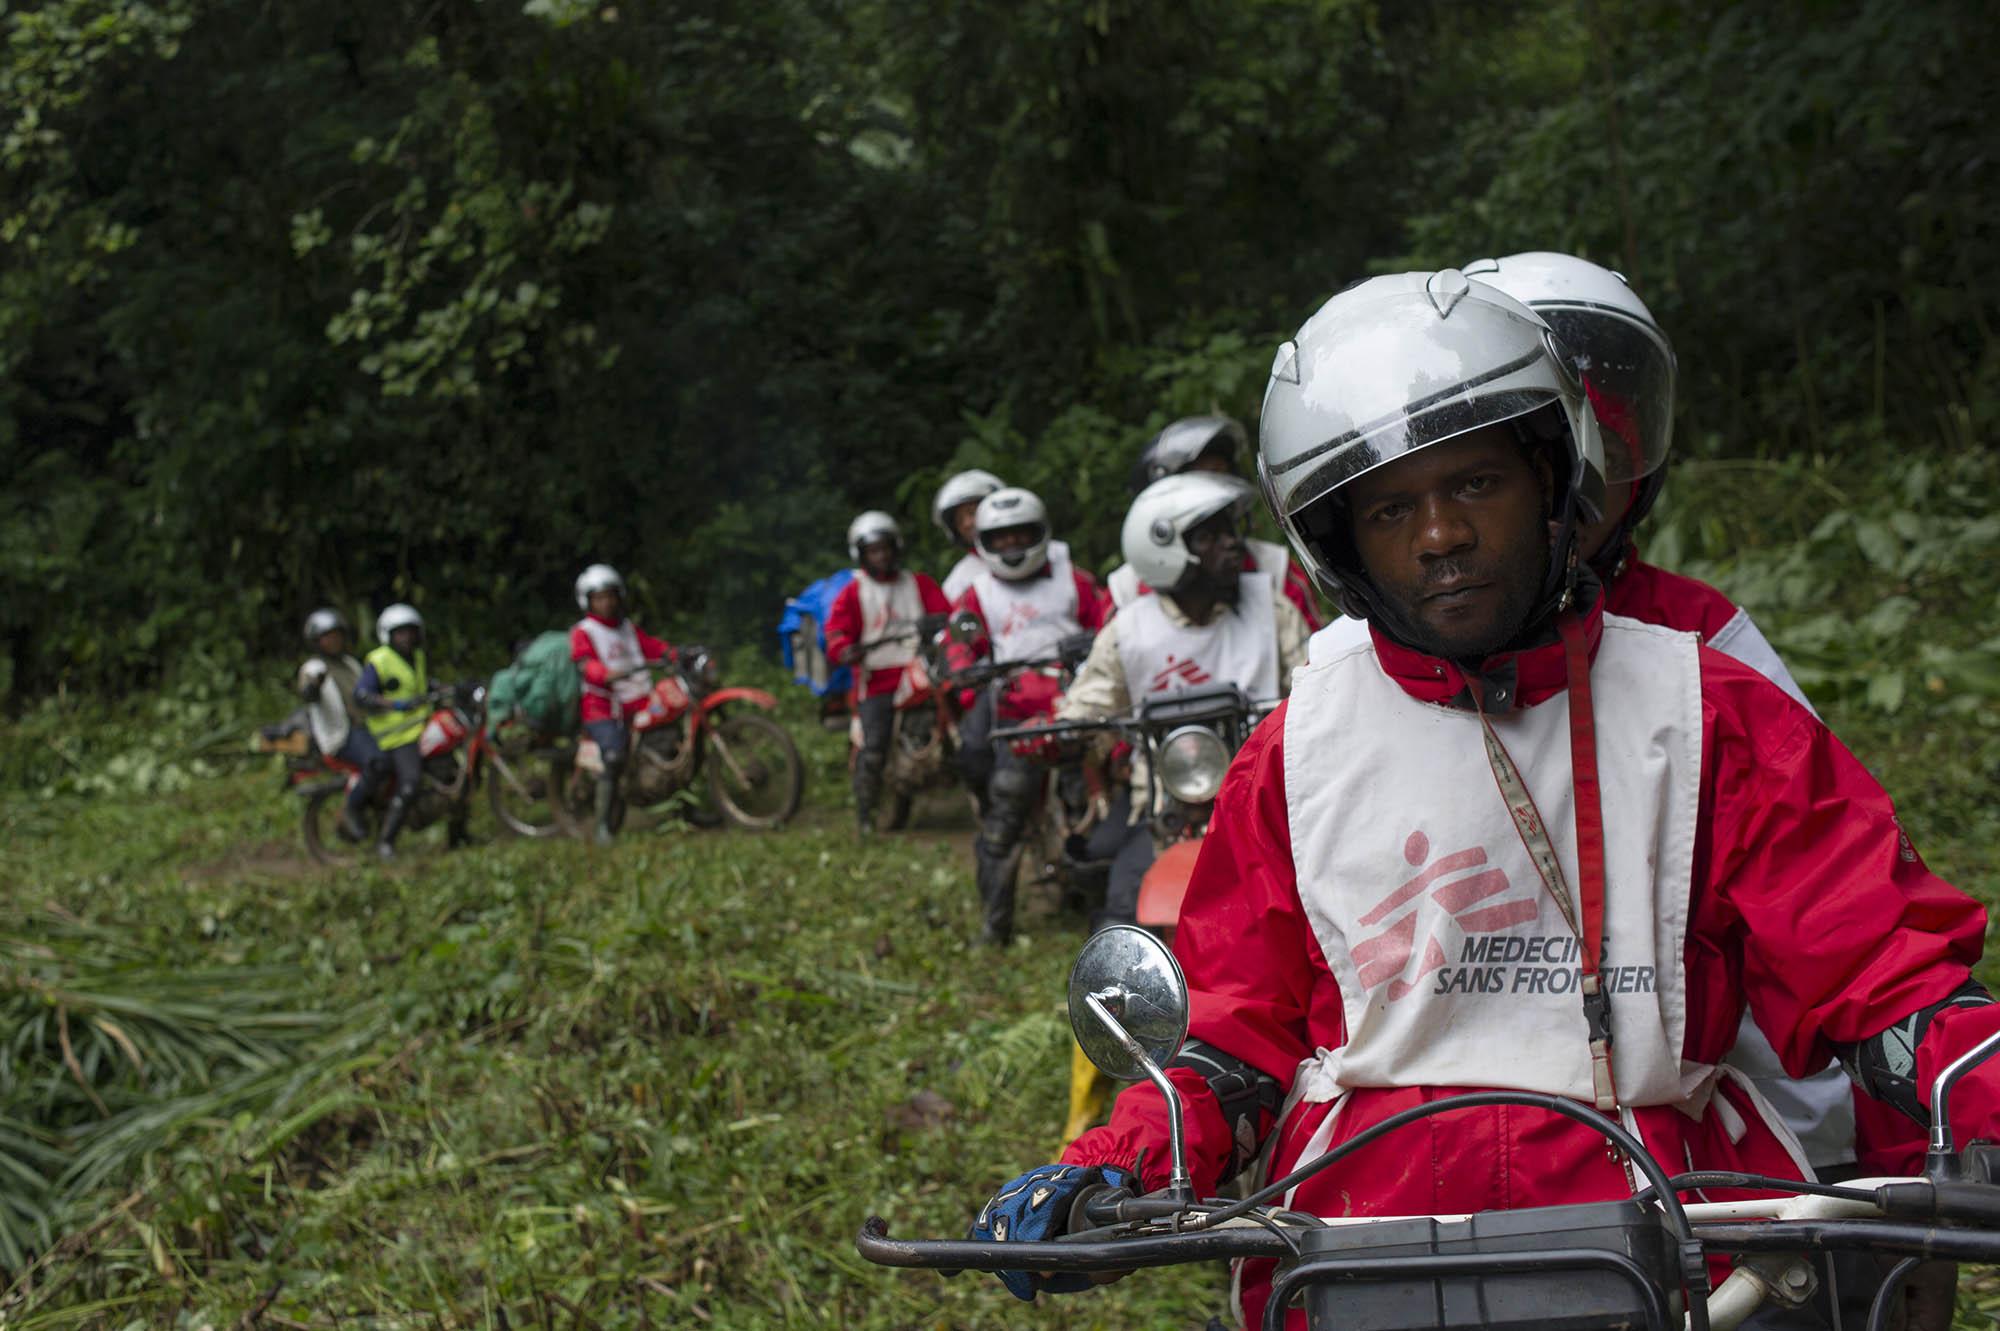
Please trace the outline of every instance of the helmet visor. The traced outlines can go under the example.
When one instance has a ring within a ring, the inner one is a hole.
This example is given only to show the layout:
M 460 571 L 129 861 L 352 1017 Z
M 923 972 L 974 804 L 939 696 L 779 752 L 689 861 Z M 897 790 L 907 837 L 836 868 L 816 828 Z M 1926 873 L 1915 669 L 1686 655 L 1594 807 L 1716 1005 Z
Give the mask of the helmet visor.
M 1298 513 L 1366 472 L 1431 445 L 1529 414 L 1558 400 L 1558 394 L 1545 387 L 1517 386 L 1484 393 L 1461 385 L 1436 400 L 1412 402 L 1408 408 L 1367 424 L 1305 452 L 1272 469 L 1274 481 L 1286 470 L 1303 473 L 1295 482 L 1286 477 L 1290 511 Z
M 1656 471 L 1666 460 L 1671 443 L 1676 373 L 1674 357 L 1660 331 L 1624 312 L 1599 305 L 1554 306 L 1537 303 L 1536 310 L 1552 327 L 1584 384 L 1601 430 L 1607 484 L 1631 483 Z

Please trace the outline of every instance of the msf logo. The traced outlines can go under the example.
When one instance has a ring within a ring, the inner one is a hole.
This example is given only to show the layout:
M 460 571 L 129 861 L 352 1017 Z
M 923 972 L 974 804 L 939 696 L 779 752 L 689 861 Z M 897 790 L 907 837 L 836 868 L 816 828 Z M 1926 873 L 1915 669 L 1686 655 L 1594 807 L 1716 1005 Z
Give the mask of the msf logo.
M 1169 656 L 1167 665 L 1155 675 L 1147 688 L 1147 692 L 1162 692 L 1176 687 L 1185 688 L 1197 687 L 1211 682 L 1213 677 L 1192 659 L 1179 659 Z
M 1477 847 L 1445 855 L 1429 862 L 1431 846 L 1422 830 L 1412 832 L 1404 844 L 1404 859 L 1420 871 L 1389 893 L 1357 921 L 1364 930 L 1378 930 L 1350 949 L 1362 986 L 1371 991 L 1386 983 L 1388 1002 L 1398 1002 L 1415 990 L 1423 978 L 1446 964 L 1447 956 L 1434 929 L 1419 942 L 1418 927 L 1424 899 L 1434 900 L 1464 934 L 1494 933 L 1537 918 L 1540 903 L 1534 898 L 1494 901 L 1512 889 L 1504 870 L 1487 866 L 1486 851 Z

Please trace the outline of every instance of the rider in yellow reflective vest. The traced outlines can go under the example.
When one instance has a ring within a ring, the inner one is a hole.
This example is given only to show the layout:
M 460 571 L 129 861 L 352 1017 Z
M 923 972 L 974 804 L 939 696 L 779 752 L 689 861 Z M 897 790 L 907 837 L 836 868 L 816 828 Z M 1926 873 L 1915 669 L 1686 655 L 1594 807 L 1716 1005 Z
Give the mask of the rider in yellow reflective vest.
M 366 714 L 366 725 L 395 774 L 395 788 L 380 828 L 376 851 L 384 861 L 394 858 L 394 842 L 422 783 L 422 765 L 419 741 L 429 715 L 427 659 L 422 647 L 423 627 L 421 616 L 413 607 L 399 603 L 383 609 L 375 625 L 380 644 L 367 655 L 354 698 Z

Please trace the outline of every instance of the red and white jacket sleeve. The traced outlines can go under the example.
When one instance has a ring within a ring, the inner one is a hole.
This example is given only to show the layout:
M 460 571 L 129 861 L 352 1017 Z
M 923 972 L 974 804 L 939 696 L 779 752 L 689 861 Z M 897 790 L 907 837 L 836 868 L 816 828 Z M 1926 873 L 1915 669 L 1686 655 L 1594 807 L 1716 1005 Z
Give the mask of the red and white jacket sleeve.
M 572 628 L 570 636 L 570 656 L 573 662 L 577 663 L 586 682 L 600 687 L 604 685 L 608 676 L 607 669 L 597 654 L 595 646 L 587 632 L 579 625 Z
M 849 581 L 836 596 L 827 613 L 825 632 L 828 659 L 837 665 L 846 664 L 845 653 L 862 639 L 863 630 L 858 579 L 865 574 L 857 574 L 855 579 Z
M 929 575 L 920 572 L 913 575 L 919 590 L 921 600 L 925 614 L 944 614 L 950 612 L 951 604 L 937 581 Z
M 652 636 L 634 625 L 634 631 L 645 660 L 649 662 L 665 659 L 677 662 L 677 654 L 670 644 L 663 640 Z
M 1288 1088 L 1298 1065 L 1319 1046 L 1336 1047 L 1346 1038 L 1336 988 L 1300 904 L 1295 884 L 1283 781 L 1283 707 L 1256 729 L 1230 768 L 1192 876 L 1176 932 L 1175 951 L 1190 984 L 1190 1036 L 1264 1070 Z M 1063 1153 L 1062 1162 L 1130 1167 L 1145 1153 L 1143 1187 L 1163 1187 L 1168 1178 L 1168 1119 L 1163 1099 L 1150 1083 L 1140 1083 L 1119 1095 L 1109 1122 L 1078 1137 Z M 1197 1188 L 1211 1194 L 1234 1148 L 1228 1128 L 1207 1082 L 1190 1069 L 1173 1069 L 1168 1073 L 1184 1099 L 1189 1163 Z
M 1100 630 L 1116 612 L 1116 604 L 1110 593 L 1095 576 L 1081 568 L 1073 567 L 1072 571 L 1077 591 L 1078 621 L 1082 628 L 1094 631 Z
M 1719 934 L 1702 923 L 1735 925 L 1719 936 L 1740 938 L 1740 957 L 1688 970 L 1723 981 L 1739 972 L 1743 995 L 1792 1076 L 1823 1068 L 1837 1045 L 1857 1045 L 1919 1009 L 1940 1002 L 1965 983 L 1983 948 L 1985 908 L 1929 871 L 1902 830 L 1888 794 L 1824 726 L 1751 668 L 1706 647 L 1701 655 L 1706 767 L 1696 858 L 1697 881 L 1709 884 L 1690 935 L 1691 947 Z M 1947 1009 L 1932 1022 L 1916 1054 L 1922 1093 L 1947 1063 L 2000 1026 L 2000 1006 Z M 2000 1135 L 2000 1061 L 1967 1076 L 1954 1100 L 1954 1126 L 1962 1137 Z

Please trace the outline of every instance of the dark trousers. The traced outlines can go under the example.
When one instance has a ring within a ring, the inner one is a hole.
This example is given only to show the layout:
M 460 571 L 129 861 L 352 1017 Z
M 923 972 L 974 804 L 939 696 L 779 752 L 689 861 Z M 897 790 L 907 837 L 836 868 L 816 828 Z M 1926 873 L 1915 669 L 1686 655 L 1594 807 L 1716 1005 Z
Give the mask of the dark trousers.
M 628 728 L 623 719 L 613 718 L 586 722 L 584 728 L 599 749 L 601 757 L 607 767 L 622 764 L 628 745 Z
M 975 850 L 977 882 L 982 904 L 982 939 L 1003 944 L 1012 937 L 1017 864 L 1012 855 L 1018 847 L 1040 789 L 1045 769 L 1002 746 L 994 755 Z
M 422 776 L 422 759 L 420 745 L 415 741 L 380 751 L 375 770 L 393 772 L 396 783 L 393 799 L 404 802 L 413 800 L 421 788 Z
M 358 724 L 350 726 L 347 737 L 334 757 L 353 764 L 359 770 L 359 777 L 350 788 L 345 802 L 347 812 L 357 819 L 374 795 L 386 773 L 380 761 L 381 751 L 372 734 L 364 726 Z
M 1111 861 L 1104 907 L 1092 915 L 1092 932 L 1110 925 L 1135 923 L 1137 902 L 1146 871 L 1153 862 L 1156 852 L 1149 818 L 1129 823 L 1132 801 L 1129 785 L 1112 797 L 1105 819 L 1089 832 L 1084 853 L 1093 861 Z
M 960 747 L 958 755 L 961 775 L 983 814 L 987 806 L 987 792 L 994 773 L 996 760 L 989 737 L 995 726 L 995 690 L 990 687 L 980 692 L 973 707 L 962 716 L 959 723 Z
M 861 745 L 851 774 L 857 819 L 864 825 L 871 823 L 875 806 L 882 786 L 894 724 L 894 694 L 885 693 L 861 699 L 855 709 L 861 728 Z

